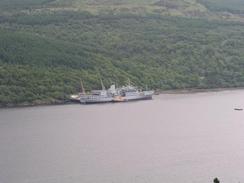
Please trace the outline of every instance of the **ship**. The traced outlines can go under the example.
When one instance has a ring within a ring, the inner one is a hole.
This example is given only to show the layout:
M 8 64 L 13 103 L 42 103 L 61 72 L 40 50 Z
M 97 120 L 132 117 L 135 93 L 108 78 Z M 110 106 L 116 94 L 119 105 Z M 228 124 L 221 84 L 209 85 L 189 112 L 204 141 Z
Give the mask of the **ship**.
M 124 86 L 118 89 L 118 95 L 114 97 L 114 102 L 124 102 L 140 100 L 151 100 L 154 93 L 154 91 L 152 90 L 148 90 L 144 91 L 140 90 L 136 87 L 129 84 L 130 85 Z
M 84 95 L 80 97 L 80 103 L 83 104 L 87 104 L 104 103 L 113 102 L 113 96 L 109 94 L 106 90 L 94 90 L 90 92 L 92 93 L 88 95 Z
M 101 79 L 101 83 L 102 89 L 100 90 L 92 90 L 90 94 L 87 94 L 83 93 L 79 98 L 81 104 L 87 104 L 104 103 L 113 102 L 114 97 L 116 92 L 115 87 L 115 85 L 111 85 L 109 89 L 107 91 L 102 81 Z
M 148 100 L 152 99 L 154 92 L 153 90 L 149 90 L 143 91 L 134 86 L 130 84 L 130 82 L 125 86 L 120 87 L 116 88 L 114 84 L 109 87 L 111 88 L 107 89 L 106 89 L 102 81 L 101 79 L 101 83 L 102 89 L 100 90 L 93 90 L 89 93 L 86 93 L 83 84 L 81 80 L 81 87 L 82 91 L 77 95 L 71 95 L 70 99 L 74 101 L 78 101 L 82 104 L 91 104 L 102 103 L 121 102 L 125 102 L 139 100 Z

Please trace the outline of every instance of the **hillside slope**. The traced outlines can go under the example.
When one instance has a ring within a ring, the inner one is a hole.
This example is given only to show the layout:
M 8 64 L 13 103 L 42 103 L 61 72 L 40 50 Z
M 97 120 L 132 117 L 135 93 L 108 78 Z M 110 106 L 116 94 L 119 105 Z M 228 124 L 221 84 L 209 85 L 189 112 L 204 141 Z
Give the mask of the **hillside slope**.
M 183 11 L 191 6 L 195 8 L 200 7 L 202 12 L 210 12 L 210 10 L 202 8 L 204 5 L 192 0 L 178 1 L 169 1 L 165 0 L 131 1 L 126 0 L 117 2 L 109 0 L 103 1 L 80 0 L 66 1 L 62 0 L 50 1 L 24 0 L 20 5 L 18 0 L 0 1 L 0 7 L 4 9 L 0 14 L 0 106 L 64 102 L 70 94 L 80 90 L 80 78 L 82 78 L 87 89 L 99 88 L 99 78 L 103 79 L 107 87 L 110 83 L 124 84 L 129 78 L 142 88 L 148 86 L 155 89 L 196 88 L 231 87 L 244 86 L 244 25 L 240 22 L 223 21 L 217 18 L 209 19 L 210 14 L 197 17 L 189 14 L 186 16 Z M 166 6 L 178 16 L 171 16 L 162 14 Z M 155 11 L 155 7 L 163 11 Z

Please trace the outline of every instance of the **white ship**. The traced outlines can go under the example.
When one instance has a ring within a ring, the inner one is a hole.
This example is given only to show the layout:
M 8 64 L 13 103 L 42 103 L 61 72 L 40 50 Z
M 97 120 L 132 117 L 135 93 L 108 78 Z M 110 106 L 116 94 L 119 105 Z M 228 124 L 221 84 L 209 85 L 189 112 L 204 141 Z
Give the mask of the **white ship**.
M 148 100 L 152 99 L 152 97 L 154 93 L 154 91 L 142 91 L 138 89 L 137 88 L 137 87 L 130 85 L 126 85 L 128 86 L 121 87 L 118 92 L 119 94 L 119 95 L 114 97 L 114 101 L 117 102 L 133 101 L 136 100 Z
M 107 91 L 105 88 L 101 79 L 102 90 L 92 90 L 90 94 L 82 94 L 79 99 L 81 104 L 87 104 L 102 103 L 113 102 L 114 97 L 116 92 L 115 87 L 115 85 L 112 85 Z

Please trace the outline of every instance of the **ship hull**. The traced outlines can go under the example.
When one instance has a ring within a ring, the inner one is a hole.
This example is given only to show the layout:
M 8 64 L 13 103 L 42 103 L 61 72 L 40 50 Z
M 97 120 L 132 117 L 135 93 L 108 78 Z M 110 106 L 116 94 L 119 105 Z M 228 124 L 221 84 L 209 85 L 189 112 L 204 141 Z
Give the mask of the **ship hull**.
M 151 100 L 152 98 L 152 96 L 127 96 L 129 97 L 124 97 L 124 101 L 128 102 L 131 101 L 146 100 Z
M 80 99 L 80 103 L 83 104 L 93 104 L 106 103 L 113 102 L 113 98 L 109 98 L 111 97 L 107 98 L 94 99 L 90 98 L 92 99 L 86 98 L 88 99 Z
M 146 100 L 152 100 L 152 95 L 144 95 L 142 96 L 129 96 L 119 97 L 115 97 L 113 100 L 113 102 L 127 102 L 131 101 Z

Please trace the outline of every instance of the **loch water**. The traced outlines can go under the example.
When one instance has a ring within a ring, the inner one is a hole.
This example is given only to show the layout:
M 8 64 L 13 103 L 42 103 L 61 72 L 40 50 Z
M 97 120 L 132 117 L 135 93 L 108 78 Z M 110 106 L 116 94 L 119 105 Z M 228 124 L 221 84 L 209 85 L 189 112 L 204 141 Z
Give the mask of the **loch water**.
M 72 105 L 48 106 L 4 109 L 0 109 L 0 183 L 6 183 L 205 183 L 212 182 L 213 178 L 218 177 L 224 183 L 233 183 L 244 182 L 244 111 L 235 111 L 234 108 L 244 108 L 244 90 L 183 94 L 165 94 L 154 96 L 154 100 L 124 103 L 95 105 Z

